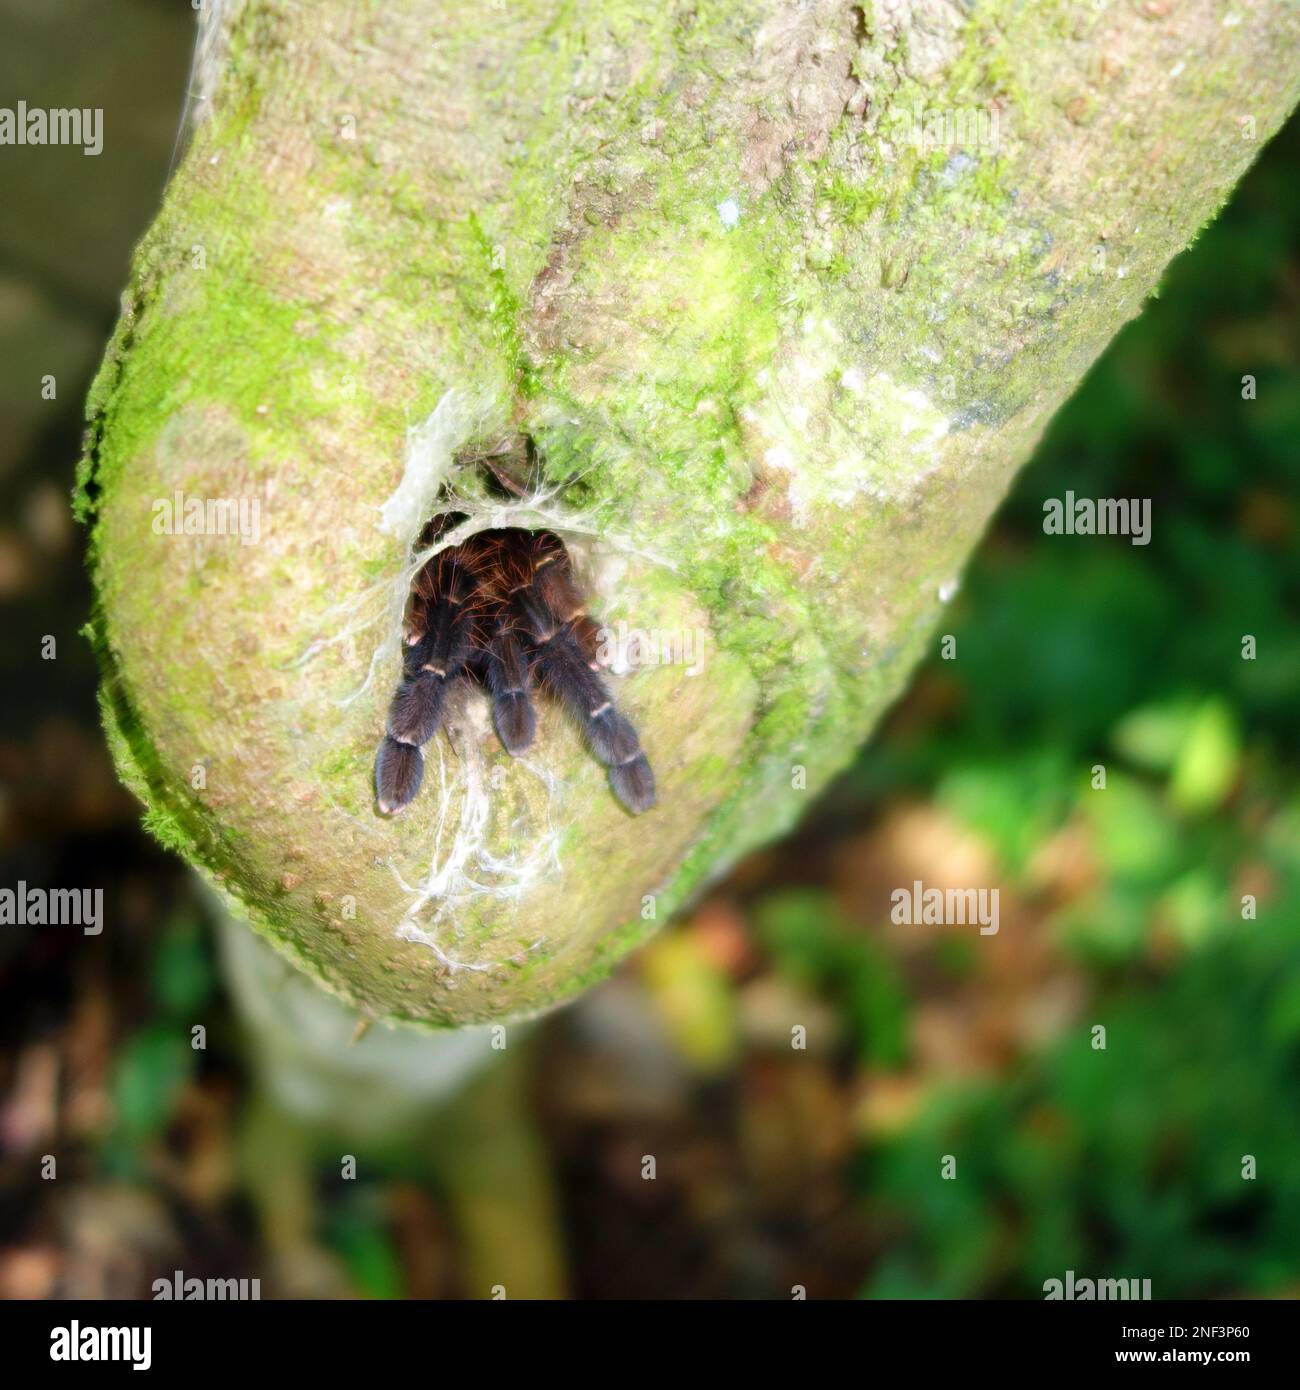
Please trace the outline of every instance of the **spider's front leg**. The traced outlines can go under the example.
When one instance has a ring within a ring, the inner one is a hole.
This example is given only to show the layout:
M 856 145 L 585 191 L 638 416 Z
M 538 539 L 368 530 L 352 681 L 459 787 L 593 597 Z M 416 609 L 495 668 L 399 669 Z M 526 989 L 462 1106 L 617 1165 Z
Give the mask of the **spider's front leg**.
M 655 778 L 633 726 L 615 707 L 594 663 L 596 624 L 587 614 L 571 574 L 568 556 L 559 538 L 546 531 L 533 538 L 529 580 L 516 589 L 513 600 L 522 625 L 532 638 L 537 668 L 543 683 L 557 695 L 579 723 L 595 756 L 608 768 L 612 788 L 624 806 L 635 815 L 652 808 L 656 800 Z
M 656 795 L 654 775 L 633 726 L 614 706 L 602 680 L 593 673 L 570 634 L 559 633 L 539 650 L 539 666 L 542 678 L 577 719 L 595 756 L 608 768 L 611 786 L 623 805 L 635 815 L 654 807 Z
M 535 734 L 536 718 L 530 695 L 531 680 L 528 657 L 518 635 L 506 626 L 497 632 L 487 647 L 484 657 L 486 681 L 493 700 L 493 715 L 495 727 L 503 745 L 512 756 L 518 756 L 530 747 Z
M 386 735 L 376 757 L 375 780 L 379 809 L 387 815 L 401 810 L 415 798 L 422 781 L 424 766 L 421 746 L 431 739 L 441 723 L 450 687 L 463 674 L 471 649 L 475 623 L 473 600 L 476 585 L 456 556 L 443 551 L 432 559 L 417 579 L 410 632 L 404 654 L 404 675 L 389 707 Z

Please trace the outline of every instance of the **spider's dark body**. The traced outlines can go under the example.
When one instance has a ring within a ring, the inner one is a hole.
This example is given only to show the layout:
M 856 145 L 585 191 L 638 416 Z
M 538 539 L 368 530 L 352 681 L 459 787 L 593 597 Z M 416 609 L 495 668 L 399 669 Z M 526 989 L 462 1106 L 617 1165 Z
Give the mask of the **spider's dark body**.
M 492 697 L 495 728 L 504 748 L 516 757 L 531 745 L 537 722 L 531 694 L 539 685 L 557 697 L 579 723 L 595 756 L 608 767 L 612 788 L 627 810 L 637 814 L 655 805 L 654 777 L 632 725 L 614 706 L 596 665 L 598 627 L 586 612 L 563 542 L 552 532 L 508 528 L 482 531 L 458 546 L 441 551 L 421 569 L 414 583 L 404 658 L 404 675 L 388 710 L 387 733 L 377 754 L 375 774 L 379 809 L 389 814 L 403 809 L 417 794 L 423 775 L 422 749 L 441 724 L 450 688 L 457 682 L 472 678 L 485 685 Z

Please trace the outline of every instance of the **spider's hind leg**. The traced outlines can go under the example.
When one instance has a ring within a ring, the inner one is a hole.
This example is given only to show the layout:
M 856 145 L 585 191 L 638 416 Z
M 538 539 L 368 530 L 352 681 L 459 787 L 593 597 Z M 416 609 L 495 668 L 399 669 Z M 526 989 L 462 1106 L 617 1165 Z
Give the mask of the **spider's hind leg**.
M 614 706 L 602 680 L 591 669 L 571 632 L 562 629 L 540 646 L 538 663 L 543 678 L 577 719 L 595 756 L 608 767 L 611 786 L 623 805 L 635 815 L 650 809 L 656 804 L 655 777 L 632 725 Z
M 521 629 L 529 636 L 541 680 L 558 696 L 579 723 L 595 756 L 608 768 L 612 788 L 628 811 L 638 815 L 654 806 L 656 799 L 655 778 L 632 725 L 614 706 L 598 671 L 597 649 L 600 630 L 588 614 L 574 580 L 564 543 L 552 532 L 539 532 L 529 537 L 523 578 L 511 589 L 511 601 Z
M 427 649 L 427 640 L 409 649 L 405 662 L 405 674 L 390 703 L 387 720 L 387 733 L 395 740 L 418 746 L 428 742 L 441 724 L 450 682 L 459 671 L 459 665 L 437 661 Z
M 471 610 L 472 582 L 459 562 L 445 553 L 434 558 L 418 578 L 413 630 L 403 654 L 404 676 L 389 706 L 387 732 L 376 757 L 375 779 L 378 807 L 385 815 L 399 812 L 415 798 L 423 778 L 423 756 L 419 748 L 433 737 L 441 723 L 450 685 L 461 676 L 470 653 L 474 619 Z
M 392 814 L 402 809 L 414 799 L 423 780 L 424 762 L 420 748 L 400 741 L 387 735 L 381 743 L 376 759 L 375 772 L 376 793 L 380 812 Z

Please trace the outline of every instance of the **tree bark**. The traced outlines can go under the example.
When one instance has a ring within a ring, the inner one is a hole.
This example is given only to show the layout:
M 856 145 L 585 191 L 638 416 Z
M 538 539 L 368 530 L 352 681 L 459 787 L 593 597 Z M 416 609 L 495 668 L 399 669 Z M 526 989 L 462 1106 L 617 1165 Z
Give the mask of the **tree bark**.
M 1053 413 L 1296 102 L 1300 12 L 1286 1 L 1114 0 L 1110 3 L 784 0 L 588 2 L 208 0 L 192 144 L 136 260 L 119 328 L 92 393 L 79 503 L 92 531 L 105 719 L 118 763 L 160 837 L 195 862 L 240 914 L 322 985 L 371 1017 L 445 1027 L 533 1013 L 575 994 L 743 852 L 783 831 L 859 746 L 923 652 L 983 527 Z M 431 747 L 425 792 L 392 822 L 375 813 L 370 768 L 397 669 L 401 603 L 420 524 L 448 508 L 477 526 L 546 523 L 567 536 L 601 618 L 703 649 L 701 661 L 648 664 L 615 681 L 659 776 L 659 808 L 630 819 L 561 714 L 548 708 L 529 759 L 505 758 L 475 697 Z M 546 481 L 544 500 L 501 503 L 469 456 L 509 431 L 532 436 Z M 257 536 L 159 534 L 156 524 L 196 499 L 257 503 Z

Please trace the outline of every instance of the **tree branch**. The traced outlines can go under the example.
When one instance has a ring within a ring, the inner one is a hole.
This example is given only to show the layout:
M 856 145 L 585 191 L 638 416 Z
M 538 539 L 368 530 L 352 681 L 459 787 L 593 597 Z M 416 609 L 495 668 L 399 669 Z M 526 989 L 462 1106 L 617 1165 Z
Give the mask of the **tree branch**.
M 213 10 L 193 144 L 138 255 L 119 330 L 93 391 L 80 507 L 91 518 L 106 721 L 119 764 L 161 837 L 197 863 L 251 922 L 322 984 L 372 1016 L 446 1026 L 535 1011 L 579 991 L 735 857 L 785 829 L 862 742 L 923 651 L 974 543 L 1053 412 L 1229 190 L 1296 100 L 1300 15 L 1286 0 L 1065 4 L 747 0 L 726 4 L 614 3 L 234 0 Z M 617 682 L 660 779 L 660 809 L 631 820 L 559 711 L 547 710 L 527 767 L 501 754 L 478 701 L 430 751 L 429 785 L 394 822 L 374 813 L 370 767 L 398 666 L 397 627 L 415 531 L 447 498 L 475 525 L 544 518 L 568 537 L 601 617 L 683 643 L 703 634 L 703 662 L 650 665 Z M 540 513 L 493 500 L 467 453 L 512 430 L 532 436 L 548 488 Z M 258 538 L 159 534 L 153 525 L 179 490 L 186 499 L 256 502 Z

